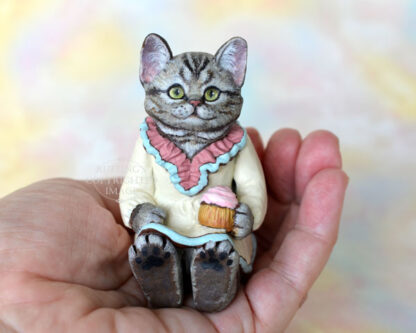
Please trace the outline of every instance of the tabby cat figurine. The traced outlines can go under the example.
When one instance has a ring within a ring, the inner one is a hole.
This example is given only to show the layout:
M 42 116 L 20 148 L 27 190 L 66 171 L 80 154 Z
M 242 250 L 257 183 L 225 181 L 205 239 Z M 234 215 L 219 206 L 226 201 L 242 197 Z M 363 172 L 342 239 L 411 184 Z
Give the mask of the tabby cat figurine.
M 233 300 L 239 285 L 240 269 L 247 274 L 251 271 L 256 249 L 256 241 L 253 233 L 263 222 L 267 204 L 266 187 L 262 168 L 253 145 L 245 130 L 237 122 L 243 103 L 241 90 L 245 77 L 247 57 L 247 45 L 245 40 L 239 37 L 232 38 L 218 49 L 215 55 L 199 52 L 188 52 L 173 56 L 169 46 L 163 38 L 155 34 L 150 34 L 145 38 L 141 52 L 140 80 L 145 90 L 145 109 L 148 116 L 141 125 L 140 132 L 119 197 L 121 212 L 124 224 L 135 231 L 134 242 L 129 249 L 128 256 L 132 271 L 150 305 L 154 307 L 177 307 L 182 305 L 185 295 L 191 292 L 194 307 L 201 311 L 211 312 L 223 310 Z

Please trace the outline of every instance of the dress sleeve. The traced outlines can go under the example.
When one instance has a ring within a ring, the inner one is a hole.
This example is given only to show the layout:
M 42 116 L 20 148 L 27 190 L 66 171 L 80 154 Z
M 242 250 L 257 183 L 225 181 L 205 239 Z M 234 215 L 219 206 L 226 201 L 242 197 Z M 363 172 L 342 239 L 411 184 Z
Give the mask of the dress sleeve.
M 130 216 L 133 209 L 139 204 L 147 202 L 155 204 L 154 193 L 154 184 L 152 163 L 151 156 L 145 151 L 142 140 L 140 136 L 136 143 L 128 168 L 127 172 L 120 190 L 119 198 L 119 202 L 121 214 L 124 223 L 127 227 L 131 227 L 129 224 Z
M 237 196 L 240 202 L 248 205 L 253 213 L 254 219 L 253 231 L 259 228 L 263 221 L 267 210 L 267 193 L 263 169 L 255 149 L 249 137 L 247 137 L 247 143 L 243 150 L 237 155 L 234 177 L 237 187 Z

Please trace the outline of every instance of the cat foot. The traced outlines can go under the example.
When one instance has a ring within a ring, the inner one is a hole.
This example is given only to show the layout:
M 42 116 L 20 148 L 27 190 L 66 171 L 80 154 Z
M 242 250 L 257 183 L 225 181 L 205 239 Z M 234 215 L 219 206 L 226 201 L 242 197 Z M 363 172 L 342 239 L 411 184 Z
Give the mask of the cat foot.
M 182 304 L 183 294 L 181 264 L 177 251 L 171 242 L 165 238 L 155 234 L 147 234 L 139 236 L 130 248 L 128 253 L 130 265 L 133 273 L 150 305 L 153 307 L 177 307 Z
M 193 298 L 195 307 L 199 310 L 207 312 L 213 312 L 223 310 L 233 299 L 237 290 L 239 279 L 239 255 L 233 248 L 229 241 L 224 241 L 216 243 L 210 241 L 201 248 L 194 250 L 191 261 L 191 274 Z

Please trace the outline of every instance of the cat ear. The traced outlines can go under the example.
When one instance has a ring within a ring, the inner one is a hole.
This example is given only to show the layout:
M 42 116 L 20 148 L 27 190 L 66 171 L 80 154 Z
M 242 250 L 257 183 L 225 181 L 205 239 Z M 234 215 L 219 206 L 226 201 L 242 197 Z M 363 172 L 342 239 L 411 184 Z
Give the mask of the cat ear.
M 140 75 L 140 79 L 142 83 L 147 83 L 151 82 L 158 73 L 163 69 L 166 64 L 172 57 L 172 53 L 168 44 L 162 37 L 156 34 L 152 33 L 147 36 L 144 41 L 142 46 L 141 53 Z
M 232 38 L 223 45 L 220 48 L 215 55 L 215 58 L 218 65 L 231 73 L 235 83 L 240 87 L 243 85 L 245 76 L 247 60 L 247 42 L 243 38 L 239 37 Z

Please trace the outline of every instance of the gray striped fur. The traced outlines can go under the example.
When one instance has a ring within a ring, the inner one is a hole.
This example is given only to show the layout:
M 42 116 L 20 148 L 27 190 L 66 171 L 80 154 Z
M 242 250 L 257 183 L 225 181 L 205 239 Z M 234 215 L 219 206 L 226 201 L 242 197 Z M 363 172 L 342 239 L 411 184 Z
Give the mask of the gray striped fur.
M 229 67 L 220 64 L 219 58 L 222 54 L 213 55 L 200 52 L 187 52 L 172 57 L 167 43 L 157 35 L 148 35 L 152 38 L 152 50 L 146 54 L 145 43 L 142 50 L 142 62 L 141 73 L 149 73 L 142 82 L 146 93 L 145 102 L 145 110 L 157 123 L 159 131 L 173 142 L 190 158 L 197 154 L 201 149 L 223 137 L 227 134 L 230 127 L 239 117 L 243 103 L 243 99 L 240 93 L 241 85 L 241 72 L 245 72 L 245 61 L 234 62 L 223 59 L 223 63 Z M 185 92 L 185 98 L 178 100 L 170 98 L 168 94 L 169 88 L 177 84 L 181 85 Z M 209 87 L 217 87 L 221 92 L 219 97 L 216 101 L 210 102 L 203 100 L 204 92 Z M 239 85 L 230 69 L 238 66 L 244 66 L 239 69 Z M 232 54 L 234 50 L 225 43 L 218 52 L 225 53 L 224 49 Z M 189 103 L 189 100 L 201 100 L 201 104 L 195 107 Z M 244 40 L 238 39 L 238 43 L 246 45 Z M 155 67 L 149 69 L 143 66 Z

